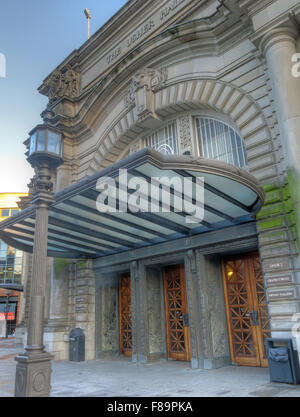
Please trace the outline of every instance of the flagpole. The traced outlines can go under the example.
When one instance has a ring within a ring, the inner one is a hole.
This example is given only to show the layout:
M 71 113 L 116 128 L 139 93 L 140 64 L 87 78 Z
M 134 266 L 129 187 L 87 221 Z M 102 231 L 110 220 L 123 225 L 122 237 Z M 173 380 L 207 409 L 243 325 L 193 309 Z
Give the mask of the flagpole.
M 84 13 L 86 17 L 88 22 L 87 27 L 87 36 L 89 40 L 90 37 L 90 23 L 91 15 L 90 10 L 86 8 L 84 11 Z

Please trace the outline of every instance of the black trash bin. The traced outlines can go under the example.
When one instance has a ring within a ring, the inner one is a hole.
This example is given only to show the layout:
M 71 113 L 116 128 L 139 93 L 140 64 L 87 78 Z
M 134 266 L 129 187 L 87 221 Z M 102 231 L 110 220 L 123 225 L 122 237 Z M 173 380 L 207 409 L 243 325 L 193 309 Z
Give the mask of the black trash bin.
M 79 328 L 76 328 L 70 332 L 69 341 L 69 359 L 70 361 L 79 362 L 85 361 L 85 336 L 83 330 Z
M 292 339 L 268 339 L 265 341 L 266 347 L 266 351 L 268 359 L 270 375 L 270 381 L 273 382 L 292 384 L 296 385 L 300 383 L 300 373 L 298 352 L 294 350 L 293 343 Z

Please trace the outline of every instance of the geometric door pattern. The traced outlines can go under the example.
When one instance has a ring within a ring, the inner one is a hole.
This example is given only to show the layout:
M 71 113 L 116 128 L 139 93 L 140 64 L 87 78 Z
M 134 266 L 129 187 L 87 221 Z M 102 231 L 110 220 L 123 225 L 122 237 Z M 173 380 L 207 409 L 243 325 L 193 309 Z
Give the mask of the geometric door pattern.
M 131 301 L 131 283 L 130 274 L 123 274 L 119 279 L 119 312 L 120 334 L 120 353 L 127 357 L 132 357 L 132 324 Z
M 261 339 L 262 351 L 261 355 L 263 359 L 263 366 L 268 366 L 268 363 L 265 348 L 264 340 L 271 337 L 270 324 L 270 320 L 269 316 L 263 277 L 262 272 L 259 256 L 257 256 L 252 258 L 253 271 L 254 275 L 254 280 L 256 287 L 256 295 L 255 299 L 256 303 L 257 303 L 255 307 L 258 311 L 259 327 L 259 336 Z
M 190 361 L 190 336 L 188 324 L 187 293 L 186 295 L 185 276 L 184 265 L 181 265 L 164 268 L 164 286 L 165 300 L 166 322 L 167 344 L 168 358 L 175 360 Z
M 223 277 L 226 305 L 227 318 L 229 331 L 229 337 L 232 361 L 240 365 L 253 366 L 268 366 L 264 345 L 264 339 L 270 337 L 270 332 L 268 312 L 263 278 L 259 256 L 256 252 L 250 254 L 233 256 L 223 260 Z

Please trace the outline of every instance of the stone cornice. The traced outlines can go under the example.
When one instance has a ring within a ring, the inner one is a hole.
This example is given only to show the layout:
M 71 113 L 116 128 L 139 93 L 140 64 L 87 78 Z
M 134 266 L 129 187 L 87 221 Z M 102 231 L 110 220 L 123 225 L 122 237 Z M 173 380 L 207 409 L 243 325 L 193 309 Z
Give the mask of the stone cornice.
M 101 95 L 101 102 L 107 98 L 112 99 L 115 93 L 120 94 L 120 90 L 116 91 L 116 85 L 120 87 L 136 72 L 150 60 L 157 56 L 169 57 L 171 59 L 172 54 L 178 55 L 179 51 L 184 49 L 186 44 L 190 49 L 192 41 L 199 55 L 203 54 L 207 55 L 209 50 L 212 55 L 216 55 L 222 51 L 226 50 L 226 44 L 236 38 L 241 40 L 243 32 L 246 37 L 252 29 L 248 19 L 244 15 L 244 19 L 240 19 L 242 12 L 236 13 L 232 16 L 229 12 L 225 13 L 222 7 L 211 16 L 204 18 L 181 23 L 166 29 L 142 44 L 125 57 L 109 74 L 91 89 L 89 93 L 85 92 L 84 97 L 80 97 L 73 99 L 73 103 L 84 102 L 80 109 L 74 117 L 70 117 L 62 115 L 56 117 L 53 121 L 60 127 L 77 136 L 81 136 L 87 132 L 87 126 L 84 120 L 91 110 L 95 103 Z M 63 97 L 60 102 L 64 101 Z
M 296 39 L 299 37 L 299 33 L 297 27 L 295 26 L 294 19 L 297 18 L 299 19 L 300 13 L 300 4 L 294 7 L 292 12 L 292 10 L 285 13 L 270 21 L 257 30 L 250 36 L 250 40 L 251 40 L 263 55 L 265 51 L 265 48 L 272 37 L 275 39 L 277 35 L 276 34 L 277 32 L 279 37 L 281 32 L 281 36 L 292 37 Z
M 278 0 L 244 0 L 243 3 L 244 6 L 248 9 L 248 13 L 250 17 L 251 17 L 259 12 L 263 10 L 268 6 Z
M 38 90 L 43 94 L 47 94 L 47 85 L 52 75 L 56 71 L 65 71 L 65 68 L 69 65 L 80 68 L 84 73 L 87 69 L 86 64 L 83 65 L 84 61 L 91 56 L 95 57 L 100 49 L 104 48 L 109 40 L 112 49 L 117 41 L 111 42 L 110 39 L 117 32 L 113 32 L 109 23 L 99 30 L 94 36 L 79 49 L 75 51 L 45 79 L 43 84 Z M 207 29 L 212 29 L 214 26 L 214 22 L 222 18 L 226 22 L 224 27 L 228 29 L 238 20 L 250 22 L 243 9 L 238 6 L 236 0 L 221 0 L 219 5 L 213 14 L 193 21 L 197 23 L 199 19 L 207 24 Z M 199 7 L 205 5 L 209 0 L 196 1 L 194 0 L 173 0 L 179 5 L 177 14 L 169 15 L 167 19 L 150 37 L 145 39 L 145 41 L 153 39 L 157 39 L 157 36 L 170 29 L 170 24 L 173 24 L 174 31 L 178 25 L 174 25 L 174 22 L 178 21 L 180 26 L 185 24 L 181 22 L 184 19 L 188 19 L 188 15 Z M 91 81 L 89 85 L 84 87 L 81 92 L 83 94 L 89 89 L 94 87 L 96 83 L 111 72 L 116 71 L 117 66 L 125 59 L 136 52 L 144 43 L 141 38 L 141 41 L 127 53 L 123 54 L 120 60 L 118 58 L 114 65 L 106 70 L 102 68 L 102 74 L 99 74 L 98 78 Z M 139 4 L 138 16 L 144 9 L 154 2 L 146 1 L 142 2 L 143 6 L 139 5 L 140 2 L 137 0 L 133 2 L 129 2 L 128 6 L 133 5 L 134 9 L 127 8 L 132 13 L 128 16 L 123 13 L 118 18 L 118 14 L 113 18 L 118 24 L 118 28 L 117 33 L 120 33 L 120 29 L 124 23 L 130 22 L 134 13 L 137 14 L 136 8 Z M 181 1 L 185 2 L 181 7 Z M 173 4 L 170 0 L 168 4 Z M 90 63 L 89 67 L 94 64 Z M 188 24 L 191 22 L 185 22 Z

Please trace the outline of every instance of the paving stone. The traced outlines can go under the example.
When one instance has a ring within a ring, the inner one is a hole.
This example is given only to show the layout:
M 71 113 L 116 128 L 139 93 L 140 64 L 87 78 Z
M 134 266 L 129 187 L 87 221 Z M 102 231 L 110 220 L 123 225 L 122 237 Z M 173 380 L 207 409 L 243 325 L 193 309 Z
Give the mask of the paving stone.
M 159 361 L 150 365 L 136 364 L 118 359 L 113 360 L 98 360 L 79 363 L 73 362 L 54 362 L 52 366 L 52 397 L 161 397 L 290 397 L 300 397 L 300 386 L 270 383 L 268 369 L 261 368 L 229 367 L 211 371 L 192 369 L 188 368 L 186 363 L 181 362 Z M 13 396 L 16 363 L 14 357 L 24 349 L 19 345 L 13 345 L 9 347 L 8 343 L 0 341 L 1 354 L 9 357 L 0 361 L 0 397 Z

